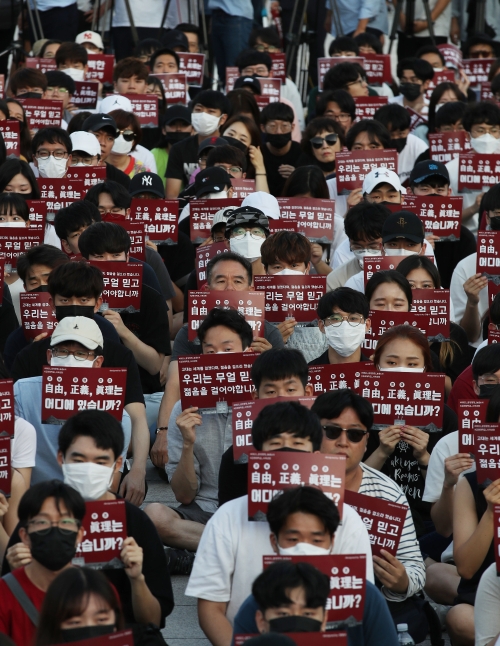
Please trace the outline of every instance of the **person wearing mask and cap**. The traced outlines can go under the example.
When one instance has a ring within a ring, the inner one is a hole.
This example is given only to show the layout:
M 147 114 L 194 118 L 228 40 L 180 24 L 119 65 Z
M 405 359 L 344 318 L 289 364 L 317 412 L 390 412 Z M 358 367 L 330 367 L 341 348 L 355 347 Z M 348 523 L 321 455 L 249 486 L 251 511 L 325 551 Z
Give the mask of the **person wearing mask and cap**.
M 352 207 L 363 200 L 370 202 L 383 204 L 390 203 L 401 204 L 403 197 L 406 193 L 406 188 L 403 187 L 400 179 L 397 173 L 384 167 L 379 167 L 371 170 L 364 178 L 362 187 L 354 190 L 350 193 L 347 199 L 348 206 Z
M 131 180 L 129 191 L 131 197 L 139 199 L 164 199 L 164 188 L 160 176 L 154 173 L 148 172 L 142 172 L 135 175 Z
M 104 54 L 104 47 L 102 39 L 99 33 L 94 31 L 88 30 L 78 34 L 75 40 L 78 45 L 85 47 L 89 53 L 96 54 Z
M 233 90 L 240 89 L 240 88 L 248 91 L 254 95 L 261 95 L 262 91 L 261 85 L 259 80 L 256 75 L 245 75 L 237 78 L 234 83 Z
M 196 177 L 191 189 L 194 193 L 196 199 L 225 199 L 232 196 L 232 192 L 231 177 L 225 169 L 221 167 L 210 167 L 199 172 Z M 189 235 L 190 202 L 183 209 L 179 216 L 179 224 L 180 230 Z
M 221 146 L 227 146 L 228 142 L 222 137 L 213 136 L 203 140 L 198 149 L 198 160 L 199 166 L 192 174 L 189 180 L 189 184 L 192 184 L 195 180 L 196 177 L 199 172 L 207 168 L 207 158 L 209 154 L 213 148 Z
M 179 104 L 177 104 L 168 108 L 160 118 L 161 137 L 156 145 L 151 151 L 156 161 L 158 175 L 162 178 L 163 184 L 166 185 L 166 177 L 165 177 L 170 149 L 173 145 L 190 137 L 193 133 L 193 128 L 191 124 L 191 116 L 188 108 Z
M 252 271 L 253 275 L 261 275 L 265 274 L 265 270 L 261 260 L 261 247 L 266 238 L 270 235 L 268 217 L 260 210 L 250 206 L 243 206 L 234 210 L 226 222 L 225 238 L 229 240 L 229 244 L 231 252 L 241 255 L 252 263 Z

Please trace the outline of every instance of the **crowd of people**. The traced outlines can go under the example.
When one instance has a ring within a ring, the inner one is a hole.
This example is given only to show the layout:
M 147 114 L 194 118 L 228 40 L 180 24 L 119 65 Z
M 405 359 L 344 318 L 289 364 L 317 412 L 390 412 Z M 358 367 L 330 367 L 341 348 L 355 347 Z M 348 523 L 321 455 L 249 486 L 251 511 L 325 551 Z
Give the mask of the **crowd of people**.
M 308 95 L 294 81 L 296 60 L 287 60 L 278 96 L 270 97 L 296 15 L 284 0 L 269 5 L 275 22 L 262 26 L 257 2 L 208 0 L 209 43 L 204 43 L 203 28 L 189 22 L 161 24 L 156 1 L 147 1 L 142 15 L 135 3 L 99 4 L 96 31 L 78 29 L 96 19 L 95 7 L 46 1 L 32 11 L 48 37 L 36 40 L 36 20 L 29 23 L 30 54 L 11 68 L 0 108 L 0 339 L 0 645 L 37 646 L 79 642 L 103 646 L 108 635 L 123 634 L 122 646 L 162 644 L 175 601 L 171 577 L 189 576 L 185 594 L 196 599 L 199 624 L 212 646 L 294 644 L 305 631 L 314 645 L 331 630 L 343 632 L 348 646 L 395 646 L 406 639 L 439 645 L 445 628 L 454 646 L 494 646 L 500 638 L 500 586 L 495 559 L 500 533 L 500 441 L 500 304 L 500 239 L 500 81 L 500 15 L 488 0 L 481 34 L 474 4 L 430 0 L 432 31 L 421 0 L 403 7 L 398 28 L 396 79 L 375 80 L 362 60 L 387 66 L 388 6 L 385 0 L 310 2 L 306 14 L 312 29 Z M 346 557 L 361 559 L 361 611 L 333 617 L 336 595 L 354 576 L 334 576 Z M 184 76 L 185 101 L 169 95 L 168 75 L 183 75 L 188 54 L 199 55 L 207 44 L 215 59 L 195 85 Z M 261 478 L 273 488 L 260 491 L 259 459 L 271 469 L 283 463 L 282 453 L 313 470 L 341 469 L 332 476 Z M 98 81 L 96 106 L 87 110 L 77 103 L 95 62 L 114 53 L 113 78 Z M 399 509 L 400 529 L 392 548 L 378 545 L 371 518 Z M 390 417 L 379 393 L 390 378 L 400 400 L 416 379 L 414 400 Z M 256 411 L 241 447 L 235 403 Z M 148 95 L 157 107 L 157 123 L 145 123 L 134 101 Z M 147 460 L 161 477 L 160 501 L 148 500 Z M 35 121 L 56 102 L 62 107 L 60 123 L 41 127 Z M 480 427 L 488 460 L 475 453 L 473 419 Z M 218 370 L 218 401 L 208 400 L 211 370 Z M 249 511 L 270 492 L 263 511 Z M 315 67 L 319 57 L 329 62 L 323 73 Z M 431 399 L 439 406 L 411 406 Z

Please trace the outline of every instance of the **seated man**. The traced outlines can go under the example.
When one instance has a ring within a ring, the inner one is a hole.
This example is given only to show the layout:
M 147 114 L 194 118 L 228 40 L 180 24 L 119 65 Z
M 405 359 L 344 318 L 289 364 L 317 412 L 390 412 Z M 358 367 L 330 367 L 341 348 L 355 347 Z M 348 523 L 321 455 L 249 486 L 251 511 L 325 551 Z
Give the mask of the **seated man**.
M 152 74 L 173 74 L 179 72 L 180 64 L 179 58 L 176 52 L 166 48 L 163 48 L 155 51 L 152 55 L 149 61 L 149 65 Z
M 112 116 L 101 113 L 90 115 L 83 123 L 81 129 L 84 132 L 88 132 L 94 135 L 99 143 L 101 151 L 99 166 L 106 165 L 106 175 L 107 179 L 117 182 L 128 189 L 130 183 L 130 179 L 128 175 L 122 171 L 106 161 L 110 154 L 116 138 L 118 135 L 118 129 Z
M 496 344 L 489 344 L 476 352 L 472 364 L 463 371 L 456 380 L 453 386 L 447 401 L 448 406 L 457 412 L 459 400 L 466 399 L 489 399 L 495 387 L 499 384 L 500 378 L 500 350 Z
M 307 554 L 317 554 L 317 548 L 323 548 L 323 553 L 344 554 L 348 553 L 367 554 L 367 578 L 373 582 L 371 550 L 366 529 L 360 518 L 349 505 L 344 504 L 342 525 L 338 525 L 338 511 L 334 503 L 318 489 L 309 487 L 287 489 L 270 504 L 269 512 L 281 519 L 280 526 L 289 530 L 272 533 L 273 528 L 265 522 L 248 522 L 248 496 L 241 497 L 221 505 L 207 524 L 200 541 L 186 593 L 198 598 L 198 614 L 201 627 L 210 641 L 217 644 L 230 644 L 234 617 L 239 608 L 250 592 L 252 582 L 262 570 L 262 556 L 293 547 L 299 529 L 295 526 L 303 517 L 308 526 L 304 533 L 307 537 L 302 542 Z M 263 451 L 276 450 L 276 438 L 282 448 L 290 450 L 297 438 L 300 442 L 297 449 L 308 452 L 317 452 L 321 433 L 320 421 L 314 413 L 297 403 L 285 401 L 272 405 L 256 418 L 252 431 L 254 446 Z
M 10 91 L 12 96 L 22 98 L 42 98 L 45 91 L 46 91 L 48 84 L 46 76 L 39 70 L 23 67 L 24 68 L 17 69 L 10 79 Z
M 397 71 L 397 75 L 400 80 L 399 89 L 401 94 L 388 100 L 391 103 L 397 103 L 405 108 L 409 108 L 425 117 L 428 113 L 429 100 L 425 98 L 426 91 L 429 87 L 434 75 L 434 70 L 432 66 L 428 61 L 416 57 L 412 58 L 406 58 L 398 62 Z
M 57 51 L 55 57 L 58 71 L 59 69 L 69 76 L 75 81 L 81 81 L 85 80 L 85 75 L 88 70 L 88 54 L 86 48 L 76 43 L 68 42 L 63 42 Z
M 371 170 L 364 178 L 362 187 L 353 190 L 347 197 L 347 206 L 350 208 L 364 200 L 365 201 L 376 203 L 390 203 L 401 204 L 406 193 L 406 189 L 402 185 L 398 174 L 384 167 L 379 167 Z
M 43 99 L 49 99 L 62 101 L 63 105 L 63 118 L 66 123 L 65 129 L 67 129 L 67 124 L 71 119 L 76 109 L 71 102 L 75 91 L 75 84 L 73 79 L 66 71 L 52 70 L 45 73 L 48 85 L 43 95 Z

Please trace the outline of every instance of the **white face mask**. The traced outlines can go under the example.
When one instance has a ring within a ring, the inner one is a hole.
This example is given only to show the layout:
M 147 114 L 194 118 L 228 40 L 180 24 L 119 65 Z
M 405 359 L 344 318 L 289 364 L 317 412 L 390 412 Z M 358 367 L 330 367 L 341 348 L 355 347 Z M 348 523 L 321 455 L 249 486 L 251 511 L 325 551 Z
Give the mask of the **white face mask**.
M 20 221 L 18 222 L 0 222 L 0 228 L 15 228 L 24 227 L 26 223 L 24 221 Z
M 365 337 L 366 331 L 366 324 L 361 324 L 357 326 L 351 326 L 347 321 L 343 321 L 339 326 L 329 326 L 325 327 L 325 335 L 329 346 L 342 357 L 346 357 L 350 356 L 359 348 Z
M 312 556 L 319 555 L 327 555 L 331 554 L 331 547 L 328 549 L 317 546 L 309 543 L 300 542 L 288 548 L 284 548 L 278 545 L 279 553 L 281 555 L 297 556 L 312 555 Z
M 382 255 L 382 250 L 362 249 L 358 250 L 352 250 L 353 255 L 358 259 L 359 264 L 362 269 L 364 265 L 364 256 L 373 256 Z
M 64 483 L 72 487 L 81 494 L 84 500 L 89 501 L 97 500 L 104 495 L 111 485 L 114 472 L 115 466 L 109 467 L 91 462 L 83 463 L 63 463 L 62 467 Z
M 435 112 L 436 112 L 444 105 L 446 104 L 444 103 L 438 103 L 440 104 L 436 104 L 435 108 Z
M 89 359 L 81 361 L 76 359 L 73 355 L 68 355 L 68 358 L 56 357 L 52 356 L 50 364 L 51 366 L 60 367 L 65 367 L 88 368 L 92 368 L 94 361 Z
M 230 250 L 248 259 L 254 260 L 260 257 L 260 250 L 265 238 L 254 239 L 248 230 L 242 239 L 230 238 Z
M 419 251 L 413 251 L 405 249 L 388 249 L 384 248 L 385 255 L 388 256 L 406 256 L 419 255 Z
M 226 199 L 228 198 L 228 194 L 226 190 L 225 190 L 217 192 L 209 193 L 206 195 L 202 197 L 205 199 Z
M 471 137 L 470 139 L 470 143 L 475 152 L 482 154 L 494 154 L 500 151 L 500 139 L 495 138 L 494 136 L 489 133 L 485 134 L 475 138 Z
M 77 163 L 72 165 L 73 169 L 75 167 L 87 167 L 88 169 L 88 165 L 83 163 L 84 162 L 79 162 Z
M 39 173 L 42 178 L 63 178 L 65 175 L 67 170 L 68 158 L 56 159 L 51 155 L 46 159 L 37 159 Z
M 286 268 L 274 274 L 275 275 L 305 275 L 305 272 L 297 271 L 299 270 L 295 270 L 288 268 Z
M 111 152 L 118 154 L 128 154 L 132 149 L 134 141 L 126 141 L 121 133 L 115 140 L 112 148 Z
M 68 68 L 61 70 L 62 71 L 69 76 L 75 81 L 83 81 L 85 77 L 85 72 L 83 69 L 71 68 Z
M 191 113 L 191 123 L 194 129 L 199 135 L 204 136 L 208 136 L 212 134 L 217 130 L 219 126 L 220 118 L 205 112 L 198 113 Z
M 377 369 L 386 372 L 397 372 L 402 373 L 400 372 L 417 373 L 423 373 L 425 369 L 424 367 L 420 368 L 414 368 L 402 366 L 398 367 L 385 367 L 377 366 Z

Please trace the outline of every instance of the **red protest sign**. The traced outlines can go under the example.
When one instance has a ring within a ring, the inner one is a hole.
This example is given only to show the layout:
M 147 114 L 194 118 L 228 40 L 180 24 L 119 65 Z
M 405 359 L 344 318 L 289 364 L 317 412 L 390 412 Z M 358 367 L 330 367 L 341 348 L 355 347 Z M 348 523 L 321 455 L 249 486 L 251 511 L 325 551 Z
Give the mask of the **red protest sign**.
M 500 341 L 500 330 L 494 329 L 492 330 L 488 328 L 488 344 L 492 344 L 497 343 Z
M 362 64 L 367 76 L 367 80 L 370 85 L 382 85 L 382 83 L 386 83 L 390 86 L 393 82 L 391 68 L 390 55 L 384 54 L 367 54 L 363 53 L 364 62 Z
M 469 153 L 459 155 L 459 165 L 458 188 L 459 192 L 467 189 L 475 191 L 486 190 L 499 183 L 500 183 L 500 154 L 481 154 Z
M 271 102 L 271 97 L 267 96 L 259 95 L 255 95 L 255 99 L 260 112 L 261 111 Z
M 355 362 L 357 363 L 313 365 L 309 366 L 309 382 L 313 388 L 313 393 L 315 397 L 324 392 L 329 392 L 337 390 L 348 389 L 357 390 L 360 385 L 360 380 L 361 372 L 367 370 L 374 369 L 373 364 L 368 364 L 364 362 Z
M 275 53 L 271 53 L 267 54 L 272 58 L 272 63 L 271 76 L 274 78 L 280 79 L 283 84 L 287 83 L 286 82 L 286 54 L 283 52 L 279 52 Z
M 122 310 L 126 310 L 130 312 L 136 312 L 140 311 L 142 287 L 143 265 L 140 263 L 117 261 L 91 261 L 90 264 L 99 268 L 103 275 L 104 289 L 102 294 L 103 304 L 100 309 L 104 310 L 109 309 L 118 311 Z
M 408 106 L 406 106 L 406 109 L 410 115 L 410 131 L 412 131 L 420 125 L 427 123 L 427 119 L 421 113 L 417 112 Z
M 63 104 L 61 100 L 43 99 L 39 99 L 16 97 L 16 99 L 22 104 L 28 124 L 29 130 L 36 130 L 48 127 L 61 127 L 63 115 Z
M 336 154 L 337 182 L 337 190 L 338 194 L 348 193 L 357 188 L 361 188 L 365 177 L 372 169 L 383 167 L 393 171 L 397 173 L 398 167 L 398 153 L 394 150 L 352 150 L 354 151 L 341 152 Z
M 168 74 L 153 74 L 151 75 L 159 78 L 163 86 L 167 103 L 167 105 L 178 103 L 186 104 L 187 100 L 187 81 L 186 74 L 182 73 Z
M 198 247 L 196 251 L 196 266 L 198 287 L 200 288 L 207 282 L 206 271 L 206 267 L 211 259 L 217 255 L 228 252 L 230 252 L 225 242 L 221 242 L 219 243 L 214 243 Z
M 428 134 L 430 157 L 434 160 L 446 163 L 457 157 L 461 154 L 472 151 L 472 147 L 465 131 L 457 132 L 433 133 Z
M 226 69 L 226 81 L 225 86 L 226 90 L 226 94 L 234 89 L 234 85 L 236 80 L 238 79 L 240 75 L 238 67 L 231 67 L 227 66 Z
M 34 232 L 39 230 L 45 232 L 45 229 L 47 217 L 47 204 L 45 200 L 37 199 L 35 200 L 26 200 L 27 205 L 29 210 L 29 220 L 30 224 L 29 226 Z
M 407 256 L 390 256 L 374 255 L 372 256 L 366 256 L 363 260 L 364 283 L 365 287 L 369 279 L 376 273 L 380 272 L 380 271 L 395 270 L 401 261 L 402 262 Z
M 13 379 L 0 379 L 0 436 L 6 435 L 10 438 L 14 438 L 15 422 L 14 402 L 13 385 Z
M 236 310 L 241 313 L 252 328 L 254 337 L 261 337 L 264 333 L 264 303 L 265 297 L 262 292 L 252 291 L 194 291 L 190 290 L 188 294 L 188 338 L 191 342 L 196 339 L 199 326 L 211 310 L 215 308 Z
M 290 231 L 297 232 L 298 225 L 297 221 L 269 219 L 269 226 L 270 234 L 274 234 L 280 231 Z
M 130 220 L 133 222 L 143 222 L 145 226 L 145 233 L 151 241 L 157 244 L 175 244 L 178 240 L 178 225 L 179 205 L 178 200 L 150 199 L 140 199 L 132 198 L 130 209 Z M 142 179 L 147 180 L 152 179 L 146 176 Z
M 261 86 L 261 95 L 265 97 L 269 97 L 270 102 L 279 102 L 281 94 L 281 81 L 279 78 L 265 77 L 257 77 L 258 80 Z
M 134 646 L 133 634 L 131 630 L 122 630 L 124 631 L 115 632 L 99 637 L 78 641 L 71 642 L 71 646 Z M 62 646 L 69 646 L 68 642 Z
M 6 497 L 10 497 L 11 491 L 11 479 L 12 475 L 11 462 L 11 436 L 0 436 L 0 492 L 4 494 Z
M 58 323 L 55 315 L 49 292 L 20 292 L 21 325 L 25 336 L 28 340 L 32 340 L 42 333 L 46 333 L 50 337 Z
M 211 228 L 214 215 L 221 209 L 227 207 L 231 207 L 238 208 L 241 204 L 241 200 L 232 198 L 230 199 L 199 199 L 190 201 L 190 227 L 191 241 L 195 243 L 199 243 L 210 237 Z
M 233 190 L 233 199 L 242 200 L 252 193 L 256 191 L 255 184 L 255 180 L 251 179 L 232 179 L 231 182 Z
M 96 80 L 102 83 L 106 82 L 113 83 L 113 72 L 115 64 L 115 59 L 114 55 L 104 54 L 93 54 L 89 53 L 88 58 L 88 69 L 86 73 L 86 80 Z
M 265 291 L 265 317 L 269 322 L 282 323 L 286 318 L 293 317 L 299 323 L 309 323 L 317 319 L 317 301 L 326 293 L 326 276 L 306 276 L 266 275 L 253 277 L 255 289 Z
M 125 94 L 124 96 L 130 100 L 132 104 L 132 109 L 139 121 L 142 128 L 147 127 L 158 127 L 159 111 L 159 97 L 154 94 Z
M 478 59 L 463 59 L 462 62 L 463 69 L 470 81 L 471 87 L 476 87 L 483 83 L 487 82 L 491 65 L 492 65 L 495 59 L 480 58 Z
M 426 333 L 429 342 L 441 342 L 450 340 L 450 291 L 442 289 L 414 289 L 412 292 L 412 303 L 411 312 L 415 312 L 419 314 L 426 314 L 429 318 L 429 322 Z
M 481 83 L 480 86 L 480 101 L 495 101 L 495 98 L 491 90 L 491 84 L 492 83 L 489 82 L 485 83 Z
M 337 505 L 341 518 L 343 508 L 345 476 L 345 456 L 314 453 L 262 452 L 251 451 L 249 455 L 248 470 L 248 520 L 253 521 L 265 521 L 268 505 L 276 495 L 291 487 L 308 485 L 317 487 Z
M 4 270 L 10 265 L 11 270 L 17 266 L 17 262 L 18 256 L 24 253 L 31 248 L 43 244 L 44 238 L 44 231 L 36 227 L 19 226 L 19 227 L 0 228 L 0 253 L 3 257 L 0 257 L 0 269 L 2 277 Z M 0 302 L 3 297 L 3 279 L 0 283 Z
M 347 555 L 302 556 L 275 555 L 263 556 L 263 568 L 265 569 L 274 563 L 283 560 L 295 563 L 307 562 L 329 577 L 330 583 L 330 592 L 326 603 L 327 617 L 327 623 L 326 630 L 331 631 L 361 623 L 363 619 L 363 613 L 366 589 L 366 555 L 362 554 L 356 555 L 351 554 Z
M 54 214 L 61 209 L 76 201 L 82 200 L 87 190 L 82 179 L 52 178 L 37 178 L 37 182 L 40 190 L 41 196 L 47 203 L 47 213 Z M 54 219 L 49 216 L 49 220 Z
M 498 284 L 498 285 L 491 281 L 489 281 L 488 284 L 488 302 L 491 306 L 491 304 L 494 300 L 496 296 L 500 291 L 500 284 Z
M 106 166 L 79 167 L 73 166 L 69 167 L 65 179 L 73 181 L 75 180 L 82 181 L 84 189 L 87 189 L 99 183 L 106 181 Z
M 53 71 L 57 70 L 57 64 L 55 58 L 54 58 L 27 57 L 25 63 L 26 68 L 36 69 L 41 71 L 44 75 L 47 71 Z
M 396 556 L 408 509 L 405 505 L 396 503 L 351 491 L 345 490 L 345 502 L 355 509 L 360 516 L 368 532 L 373 555 L 379 556 L 382 549 Z
M 186 52 L 177 52 L 180 63 L 179 72 L 186 74 L 187 81 L 190 86 L 197 86 L 199 87 L 203 85 L 205 58 L 205 54 Z
M 289 398 L 281 397 L 261 399 L 234 403 L 232 409 L 233 452 L 234 463 L 246 463 L 248 460 L 248 453 L 250 450 L 254 451 L 251 429 L 255 420 L 261 411 L 266 407 L 274 404 L 292 400 L 310 408 L 315 401 L 315 397 L 293 397 Z
M 439 237 L 442 240 L 456 241 L 460 239 L 463 198 L 462 196 L 416 196 L 407 194 L 404 197 L 401 208 L 411 211 L 417 215 L 423 223 L 425 231 Z
M 459 453 L 470 453 L 475 445 L 475 429 L 477 425 L 485 423 L 487 409 L 489 400 L 459 400 L 458 403 L 457 413 L 459 434 Z
M 351 63 L 357 63 L 363 66 L 364 62 L 364 57 L 321 57 L 317 59 L 318 73 L 318 88 L 320 92 L 323 91 L 323 87 L 324 77 L 329 70 L 337 64 L 346 62 Z
M 446 43 L 448 44 L 441 44 L 437 46 L 444 58 L 447 66 L 457 69 L 462 68 L 462 53 L 459 47 L 455 45 Z
M 95 369 L 43 366 L 42 383 L 42 408 L 41 415 L 42 423 L 49 424 L 62 424 L 68 419 L 80 411 L 93 409 L 107 412 L 121 422 L 126 384 L 126 368 L 105 368 Z
M 500 284 L 500 231 L 479 231 L 478 238 L 476 273 L 480 273 L 497 284 Z
M 98 569 L 102 568 L 111 569 L 123 568 L 124 564 L 120 558 L 124 540 L 127 538 L 127 528 L 125 504 L 124 500 L 103 501 L 98 500 L 85 502 L 86 510 L 82 525 L 84 533 L 82 542 L 78 544 L 74 564 L 82 567 L 89 566 Z
M 132 222 L 123 214 L 108 213 L 102 214 L 102 221 L 115 223 L 125 229 L 129 235 L 130 239 L 130 248 L 129 252 L 131 257 L 145 262 L 145 225 L 143 221 Z
M 335 205 L 334 200 L 314 198 L 297 198 L 279 197 L 278 201 L 280 208 L 280 218 L 290 220 L 297 222 L 297 231 L 307 237 L 312 241 L 327 244 L 333 243 L 334 225 L 334 213 Z
M 435 71 L 434 74 L 433 79 L 431 79 L 429 87 L 425 93 L 425 97 L 430 100 L 433 91 L 438 85 L 442 83 L 447 82 L 455 83 L 455 71 L 447 69 L 444 69 L 439 71 Z
M 254 388 L 251 380 L 250 373 L 253 363 L 258 355 L 250 352 L 243 353 L 233 353 L 179 356 L 178 363 L 181 405 L 183 410 L 194 405 L 202 409 L 215 408 L 217 412 L 227 412 L 228 408 L 236 401 L 247 401 Z
M 370 316 L 371 326 L 369 331 L 367 331 L 362 347 L 364 350 L 371 351 L 375 350 L 379 339 L 387 330 L 398 325 L 409 325 L 421 331 L 429 340 L 434 339 L 440 335 L 445 336 L 446 329 L 446 323 L 439 321 L 439 317 L 431 324 L 430 315 L 423 313 L 379 310 L 375 311 L 370 310 Z
M 14 155 L 18 157 L 20 156 L 20 122 L 15 119 L 9 119 L 0 121 L 0 129 L 6 148 L 7 155 Z
M 88 80 L 86 81 L 75 81 L 75 91 L 71 99 L 71 103 L 76 107 L 83 110 L 92 110 L 96 108 L 99 95 L 99 82 Z
M 475 425 L 474 436 L 475 445 L 474 450 L 477 479 L 478 484 L 488 484 L 500 478 L 500 424 L 492 424 L 484 423 Z
M 363 96 L 359 97 L 353 97 L 356 105 L 356 120 L 368 119 L 372 119 L 379 108 L 388 103 L 388 97 L 384 96 Z
M 500 572 L 500 505 L 494 505 L 494 540 L 495 560 L 496 564 L 497 576 Z
M 293 643 L 297 646 L 347 646 L 348 642 L 347 637 L 347 632 L 343 631 L 336 631 L 332 632 L 311 632 L 287 633 L 287 637 L 293 640 Z M 259 635 L 254 634 L 238 634 L 234 636 L 234 646 L 241 646 L 250 639 Z

